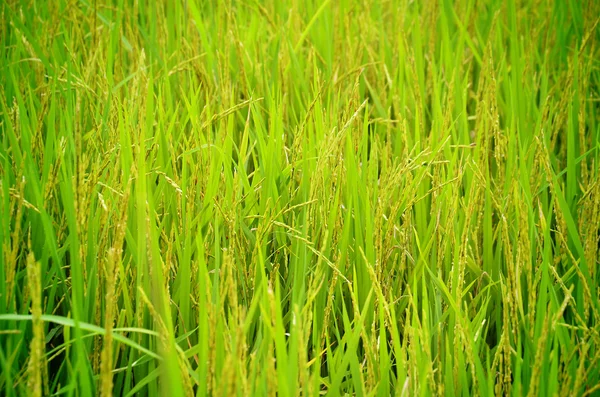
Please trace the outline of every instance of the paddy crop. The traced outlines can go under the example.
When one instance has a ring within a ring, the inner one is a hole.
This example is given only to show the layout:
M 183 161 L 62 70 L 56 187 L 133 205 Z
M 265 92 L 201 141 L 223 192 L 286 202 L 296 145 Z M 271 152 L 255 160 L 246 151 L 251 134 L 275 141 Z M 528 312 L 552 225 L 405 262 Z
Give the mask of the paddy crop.
M 0 389 L 2 395 L 336 396 L 597 395 L 600 391 L 600 277 L 599 273 L 600 183 L 600 2 L 594 0 L 378 1 L 371 0 L 299 1 L 4 0 L 0 6 Z

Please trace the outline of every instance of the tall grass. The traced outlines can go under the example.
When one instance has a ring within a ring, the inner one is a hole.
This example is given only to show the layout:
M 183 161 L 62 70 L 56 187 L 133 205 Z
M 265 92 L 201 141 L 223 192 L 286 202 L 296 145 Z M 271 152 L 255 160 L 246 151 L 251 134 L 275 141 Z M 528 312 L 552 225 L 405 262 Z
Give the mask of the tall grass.
M 290 1 L 4 0 L 0 6 L 0 223 L 0 395 L 196 395 L 200 396 L 295 395 L 367 396 L 558 395 L 588 396 L 600 393 L 600 276 L 598 271 L 600 210 L 600 3 L 594 0 L 380 1 L 362 0 Z

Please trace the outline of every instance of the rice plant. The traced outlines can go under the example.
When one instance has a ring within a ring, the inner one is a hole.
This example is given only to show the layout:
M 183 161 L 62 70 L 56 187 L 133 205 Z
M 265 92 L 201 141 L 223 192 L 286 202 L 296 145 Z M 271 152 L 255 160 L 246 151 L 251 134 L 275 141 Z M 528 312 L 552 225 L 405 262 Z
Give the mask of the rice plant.
M 0 395 L 134 396 L 387 396 L 600 395 L 600 61 L 600 2 L 593 0 L 242 0 L 2 0 L 0 11 Z

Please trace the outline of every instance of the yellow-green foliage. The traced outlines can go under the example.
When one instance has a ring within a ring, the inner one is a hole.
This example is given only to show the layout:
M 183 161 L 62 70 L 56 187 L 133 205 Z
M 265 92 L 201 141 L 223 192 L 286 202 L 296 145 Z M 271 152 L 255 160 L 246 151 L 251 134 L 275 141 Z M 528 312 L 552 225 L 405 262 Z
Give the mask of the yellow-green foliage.
M 592 395 L 600 393 L 599 227 L 600 223 L 600 2 L 593 0 L 382 0 L 159 0 L 3 0 L 0 11 L 0 395 L 59 395 L 337 396 Z

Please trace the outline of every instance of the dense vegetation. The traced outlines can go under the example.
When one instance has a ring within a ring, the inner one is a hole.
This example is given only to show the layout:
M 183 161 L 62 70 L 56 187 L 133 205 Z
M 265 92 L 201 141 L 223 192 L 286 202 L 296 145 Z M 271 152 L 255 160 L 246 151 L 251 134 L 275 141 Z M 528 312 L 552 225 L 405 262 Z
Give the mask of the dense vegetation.
M 209 1 L 187 0 L 4 0 L 0 6 L 0 369 L 0 394 L 133 395 L 371 395 L 563 395 L 586 396 L 600 393 L 600 276 L 598 271 L 600 210 L 600 2 L 593 0 L 381 1 L 371 0 Z

